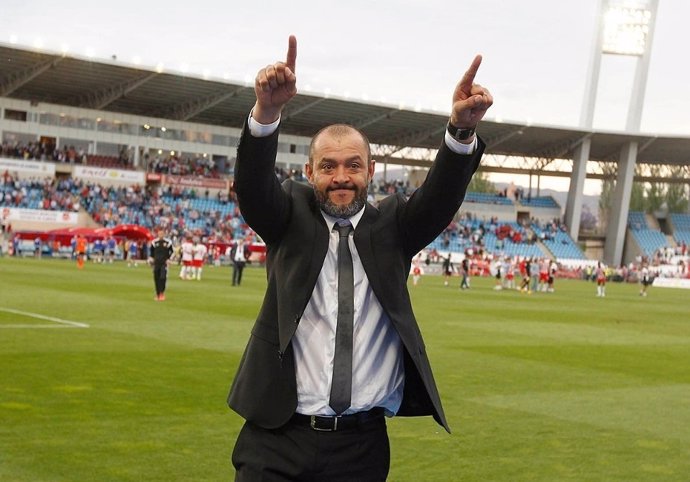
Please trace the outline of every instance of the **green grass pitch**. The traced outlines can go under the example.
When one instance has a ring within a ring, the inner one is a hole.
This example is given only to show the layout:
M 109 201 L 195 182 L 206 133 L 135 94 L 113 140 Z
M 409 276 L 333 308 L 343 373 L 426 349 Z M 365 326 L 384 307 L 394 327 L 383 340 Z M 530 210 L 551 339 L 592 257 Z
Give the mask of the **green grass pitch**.
M 392 456 L 390 481 L 690 481 L 690 291 L 652 287 L 648 298 L 639 298 L 637 285 L 608 284 L 606 298 L 597 298 L 592 282 L 556 280 L 556 293 L 494 292 L 492 279 L 473 279 L 471 291 L 459 291 L 457 277 L 452 286 L 444 287 L 441 277 L 426 276 L 410 290 L 453 435 L 446 434 L 430 417 L 389 419 Z M 205 268 L 203 281 L 180 281 L 177 266 L 171 270 L 166 302 L 155 302 L 151 272 L 148 267 L 127 268 L 125 264 L 89 265 L 81 272 L 69 261 L 0 258 L 0 480 L 9 482 L 102 481 L 232 481 L 231 451 L 242 420 L 225 406 L 226 395 L 264 293 L 264 270 L 248 267 L 242 287 L 230 287 L 231 268 Z

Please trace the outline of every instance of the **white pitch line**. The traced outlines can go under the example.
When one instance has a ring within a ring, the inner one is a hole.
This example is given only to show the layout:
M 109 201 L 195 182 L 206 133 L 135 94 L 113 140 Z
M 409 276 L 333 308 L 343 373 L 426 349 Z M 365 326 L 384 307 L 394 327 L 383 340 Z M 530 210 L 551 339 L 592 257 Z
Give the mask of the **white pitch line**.
M 0 328 L 90 328 L 88 324 L 71 321 L 39 314 L 6 308 L 0 308 L 0 311 L 21 315 L 33 318 L 50 321 L 60 324 L 58 325 L 33 325 L 29 324 L 23 325 L 6 325 L 0 324 Z

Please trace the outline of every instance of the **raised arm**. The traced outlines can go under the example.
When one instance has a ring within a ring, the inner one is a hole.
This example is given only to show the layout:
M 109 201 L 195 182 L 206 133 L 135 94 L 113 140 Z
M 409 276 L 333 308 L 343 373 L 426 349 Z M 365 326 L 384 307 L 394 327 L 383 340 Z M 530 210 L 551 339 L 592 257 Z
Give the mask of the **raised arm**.
M 452 126 L 461 129 L 475 129 L 478 123 L 484 116 L 486 112 L 493 102 L 493 98 L 487 89 L 478 84 L 473 83 L 482 60 L 481 55 L 476 55 L 470 66 L 456 86 L 453 93 L 452 104 L 452 109 L 449 121 Z M 474 136 L 470 136 L 468 139 L 460 141 L 469 144 L 474 140 Z
M 252 115 L 255 120 L 262 124 L 270 124 L 278 119 L 283 108 L 297 94 L 295 68 L 297 53 L 297 45 L 296 36 L 290 35 L 286 59 L 267 66 L 259 71 L 255 79 L 255 85 L 256 101 Z
M 482 60 L 481 56 L 477 55 L 454 89 L 452 97 L 452 107 L 449 120 L 448 133 L 458 142 L 465 144 L 472 144 L 477 141 L 476 148 L 463 155 L 459 154 L 448 145 L 446 136 L 433 165 L 423 184 L 413 194 L 408 201 L 400 219 L 401 225 L 407 234 L 408 254 L 412 255 L 427 245 L 447 226 L 463 201 L 468 183 L 479 164 L 484 148 L 484 143 L 475 138 L 474 130 L 493 102 L 493 98 L 487 89 L 474 82 Z
M 279 239 L 289 214 L 289 199 L 279 182 L 274 171 L 278 142 L 278 129 L 271 134 L 255 137 L 250 132 L 249 124 L 238 146 L 234 185 L 242 214 L 247 222 L 267 243 Z M 256 100 L 252 113 L 253 120 L 261 124 L 270 124 L 279 119 L 282 109 L 297 94 L 295 70 L 297 47 L 296 38 L 290 35 L 286 60 L 277 62 L 260 69 L 255 79 L 255 88 Z

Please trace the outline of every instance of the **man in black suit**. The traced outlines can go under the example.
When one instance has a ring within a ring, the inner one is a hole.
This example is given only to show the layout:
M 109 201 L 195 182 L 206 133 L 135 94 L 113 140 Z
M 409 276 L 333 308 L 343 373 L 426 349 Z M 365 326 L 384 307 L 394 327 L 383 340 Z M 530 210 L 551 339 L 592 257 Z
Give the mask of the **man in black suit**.
M 232 281 L 232 286 L 239 286 L 241 282 L 243 270 L 250 253 L 248 247 L 242 238 L 238 238 L 234 246 L 231 248 L 230 255 L 233 264 Z
M 260 70 L 255 81 L 256 102 L 242 133 L 235 171 L 235 186 L 242 215 L 267 244 L 267 291 L 229 395 L 228 404 L 246 420 L 232 453 L 237 480 L 381 481 L 387 478 L 390 457 L 385 417 L 430 415 L 449 432 L 419 328 L 412 310 L 407 283 L 412 258 L 446 228 L 462 203 L 469 180 L 478 166 L 484 146 L 473 131 L 493 101 L 489 91 L 473 82 L 482 58 L 478 55 L 455 88 L 447 132 L 425 181 L 408 200 L 399 193 L 382 200 L 377 208 L 367 202 L 367 187 L 375 173 L 367 136 L 353 127 L 341 124 L 325 127 L 313 137 L 305 170 L 310 186 L 287 179 L 281 186 L 274 173 L 281 110 L 296 94 L 296 39 L 291 35 L 286 62 L 278 62 Z

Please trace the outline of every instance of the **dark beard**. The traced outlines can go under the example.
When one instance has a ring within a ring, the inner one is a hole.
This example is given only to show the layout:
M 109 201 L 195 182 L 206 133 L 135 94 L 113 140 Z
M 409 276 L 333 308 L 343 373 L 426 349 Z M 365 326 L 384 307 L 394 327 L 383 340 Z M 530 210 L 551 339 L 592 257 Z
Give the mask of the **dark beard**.
M 314 185 L 314 192 L 320 207 L 326 214 L 338 218 L 346 219 L 358 213 L 365 206 L 367 194 L 365 190 L 357 190 L 356 194 L 351 203 L 339 206 L 333 203 L 328 197 L 328 192 L 319 192 Z

